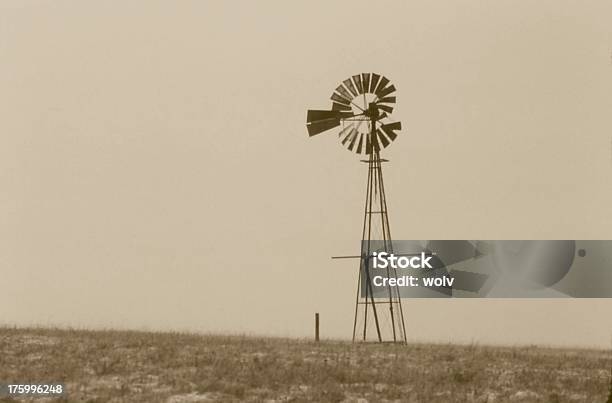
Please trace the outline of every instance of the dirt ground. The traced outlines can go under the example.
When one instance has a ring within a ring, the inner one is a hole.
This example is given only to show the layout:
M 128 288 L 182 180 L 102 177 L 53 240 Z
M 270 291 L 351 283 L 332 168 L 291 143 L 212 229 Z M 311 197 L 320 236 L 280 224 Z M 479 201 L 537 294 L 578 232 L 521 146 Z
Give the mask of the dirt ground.
M 121 401 L 154 402 L 249 401 L 377 402 L 384 401 L 430 402 L 606 402 L 609 394 L 612 356 L 609 351 L 528 347 L 495 347 L 475 345 L 431 344 L 385 345 L 324 341 L 318 344 L 311 341 L 291 339 L 120 331 L 99 331 L 5 328 L 0 328 L 0 381 L 5 383 L 60 382 L 65 384 L 66 394 L 60 401 L 96 402 Z M 55 401 L 50 398 L 37 401 Z

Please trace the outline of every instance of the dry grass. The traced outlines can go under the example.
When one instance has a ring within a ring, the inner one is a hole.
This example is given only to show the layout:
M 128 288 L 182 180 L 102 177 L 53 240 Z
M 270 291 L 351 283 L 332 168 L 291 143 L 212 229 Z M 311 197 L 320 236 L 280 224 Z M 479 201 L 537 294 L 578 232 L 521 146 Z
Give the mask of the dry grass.
M 0 328 L 0 378 L 3 382 L 60 381 L 67 385 L 69 401 L 89 402 L 126 401 L 154 402 L 236 401 L 358 401 L 459 402 L 606 402 L 610 383 L 610 353 L 600 350 L 556 349 L 532 347 L 502 347 L 417 344 L 405 346 L 327 342 L 317 343 L 300 340 L 121 331 L 86 331 L 76 330 Z

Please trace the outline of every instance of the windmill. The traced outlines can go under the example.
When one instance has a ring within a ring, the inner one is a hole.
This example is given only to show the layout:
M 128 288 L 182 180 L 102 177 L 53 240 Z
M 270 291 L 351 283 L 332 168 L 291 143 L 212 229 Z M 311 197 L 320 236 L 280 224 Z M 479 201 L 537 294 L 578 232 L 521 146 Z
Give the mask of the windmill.
M 372 282 L 372 252 L 382 250 L 392 253 L 391 235 L 382 169 L 382 163 L 388 161 L 380 158 L 380 150 L 390 145 L 397 137 L 397 133 L 401 128 L 401 123 L 392 121 L 390 117 L 396 102 L 396 97 L 392 95 L 396 90 L 387 78 L 375 73 L 361 73 L 344 80 L 331 95 L 331 110 L 307 110 L 307 129 L 310 137 L 337 128 L 340 142 L 350 151 L 368 156 L 363 162 L 368 164 L 367 183 L 363 221 L 361 252 L 359 256 L 347 256 L 360 259 L 353 329 L 353 340 L 403 342 L 407 341 L 399 288 L 388 286 L 384 296 L 374 293 Z M 388 269 L 387 277 L 396 276 L 394 269 Z

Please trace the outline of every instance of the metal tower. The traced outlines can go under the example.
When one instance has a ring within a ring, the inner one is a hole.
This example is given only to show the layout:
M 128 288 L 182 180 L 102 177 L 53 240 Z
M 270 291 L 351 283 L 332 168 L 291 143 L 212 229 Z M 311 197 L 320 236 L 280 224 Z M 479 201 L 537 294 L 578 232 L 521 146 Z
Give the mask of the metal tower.
M 379 294 L 375 296 L 372 285 L 372 252 L 378 252 L 385 251 L 392 254 L 393 249 L 382 169 L 382 163 L 388 161 L 380 158 L 379 152 L 372 152 L 367 160 L 368 168 L 368 176 L 364 212 L 360 264 L 355 306 L 355 313 L 353 329 L 353 341 L 360 340 L 367 341 L 373 334 L 379 342 L 387 341 L 400 342 L 406 342 L 407 338 L 401 300 L 398 287 L 387 286 L 384 298 Z M 397 277 L 396 270 L 387 268 L 385 273 L 387 277 Z

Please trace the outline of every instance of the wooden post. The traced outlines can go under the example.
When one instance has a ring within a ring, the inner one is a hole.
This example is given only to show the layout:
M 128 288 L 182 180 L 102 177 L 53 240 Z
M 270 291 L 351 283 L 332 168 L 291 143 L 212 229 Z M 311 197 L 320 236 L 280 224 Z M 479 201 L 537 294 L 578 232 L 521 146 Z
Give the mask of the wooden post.
M 315 313 L 315 341 L 318 342 L 319 342 L 319 313 Z

